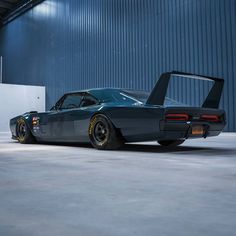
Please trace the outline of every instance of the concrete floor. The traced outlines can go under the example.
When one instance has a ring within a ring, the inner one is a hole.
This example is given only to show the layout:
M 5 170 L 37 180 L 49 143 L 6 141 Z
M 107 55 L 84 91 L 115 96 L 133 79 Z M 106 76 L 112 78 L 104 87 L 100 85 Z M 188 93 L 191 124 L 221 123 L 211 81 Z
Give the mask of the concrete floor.
M 8 134 L 0 134 L 0 236 L 29 236 L 46 235 L 107 236 L 139 235 L 156 236 L 192 236 L 217 235 L 228 236 L 236 236 L 236 134 L 224 134 L 219 137 L 203 140 L 188 141 L 181 147 L 169 150 L 161 147 L 154 143 L 140 144 L 129 144 L 119 151 L 98 151 L 88 146 L 22 145 L 10 140 Z

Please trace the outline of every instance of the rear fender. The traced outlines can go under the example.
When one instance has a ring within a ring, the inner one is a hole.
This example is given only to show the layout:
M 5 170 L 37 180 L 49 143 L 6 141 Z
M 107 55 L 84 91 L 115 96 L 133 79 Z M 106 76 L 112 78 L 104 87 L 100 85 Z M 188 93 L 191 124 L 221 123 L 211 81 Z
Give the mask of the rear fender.
M 148 106 L 133 107 L 114 107 L 113 108 L 104 110 L 103 112 L 111 121 L 116 128 L 120 130 L 121 135 L 128 141 L 136 141 L 155 140 L 159 131 L 159 123 L 162 118 L 163 120 L 164 109 L 160 108 L 146 107 Z

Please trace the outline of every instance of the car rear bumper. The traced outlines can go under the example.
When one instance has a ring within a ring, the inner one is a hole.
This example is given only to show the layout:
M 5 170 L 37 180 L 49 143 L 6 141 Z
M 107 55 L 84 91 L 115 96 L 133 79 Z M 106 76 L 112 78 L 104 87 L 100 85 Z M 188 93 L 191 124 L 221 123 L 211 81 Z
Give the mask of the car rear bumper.
M 171 122 L 161 121 L 160 124 L 160 131 L 158 134 L 158 140 L 186 139 L 201 138 L 205 138 L 214 136 L 218 136 L 223 130 L 225 126 L 225 122 L 216 123 L 200 122 Z M 197 127 L 195 126 L 202 127 L 203 129 L 203 133 L 201 134 L 195 134 L 191 131 L 193 131 L 193 127 Z

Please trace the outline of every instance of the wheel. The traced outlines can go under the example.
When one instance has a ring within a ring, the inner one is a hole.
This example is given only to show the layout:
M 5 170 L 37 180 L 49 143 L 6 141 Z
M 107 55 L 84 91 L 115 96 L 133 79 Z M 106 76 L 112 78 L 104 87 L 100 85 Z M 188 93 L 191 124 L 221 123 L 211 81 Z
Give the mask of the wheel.
M 174 147 L 177 146 L 182 145 L 180 144 L 184 143 L 185 140 L 181 139 L 179 140 L 166 140 L 158 141 L 158 143 L 162 146 Z
M 116 149 L 120 148 L 123 144 L 124 143 L 122 137 L 109 120 L 105 115 L 99 114 L 100 115 L 96 115 L 91 119 L 89 127 L 89 135 L 90 141 L 93 146 L 94 147 L 101 150 L 109 150 Z
M 20 119 L 17 121 L 16 134 L 17 132 L 17 137 L 18 141 L 22 144 L 28 144 L 35 143 L 35 140 L 32 134 L 31 133 L 31 132 L 24 119 Z

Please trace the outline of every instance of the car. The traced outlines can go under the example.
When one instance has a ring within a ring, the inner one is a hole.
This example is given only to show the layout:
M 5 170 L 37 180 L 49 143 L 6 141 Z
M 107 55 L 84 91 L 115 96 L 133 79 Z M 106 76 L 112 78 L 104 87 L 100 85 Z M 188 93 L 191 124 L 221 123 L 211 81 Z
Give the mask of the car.
M 39 113 L 35 111 L 29 112 L 14 118 L 10 120 L 10 129 L 12 134 L 12 138 L 23 144 L 35 143 L 36 142 L 45 143 L 49 142 L 60 143 L 91 143 L 94 148 L 101 149 L 119 149 L 124 143 L 133 142 L 156 141 L 163 146 L 177 146 L 183 143 L 186 139 L 197 138 L 205 138 L 219 135 L 223 130 L 226 124 L 225 111 L 218 108 L 223 90 L 224 80 L 220 79 L 187 73 L 173 71 L 171 72 L 163 73 L 153 89 L 150 93 L 143 91 L 110 88 L 92 89 L 68 93 L 62 96 L 56 104 L 52 107 L 50 111 Z M 173 101 L 166 97 L 169 82 L 172 77 L 178 78 L 178 77 L 213 81 L 213 85 L 206 99 L 201 107 L 192 107 L 181 105 L 177 102 Z M 166 99 L 170 104 L 165 104 Z

